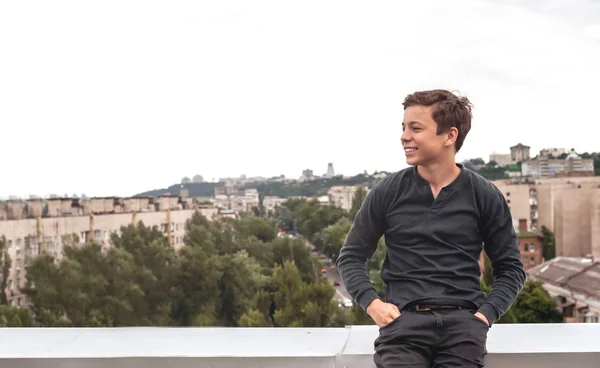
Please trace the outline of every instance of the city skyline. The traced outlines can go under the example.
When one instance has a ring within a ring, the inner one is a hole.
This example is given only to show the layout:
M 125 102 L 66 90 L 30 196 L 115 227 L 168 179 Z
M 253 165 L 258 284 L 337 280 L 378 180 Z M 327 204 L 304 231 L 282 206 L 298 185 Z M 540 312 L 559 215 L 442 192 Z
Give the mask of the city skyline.
M 559 2 L 463 1 L 459 11 L 454 4 L 440 0 L 427 2 L 387 2 L 367 7 L 355 2 L 304 2 L 300 5 L 276 2 L 181 3 L 164 7 L 139 1 L 105 2 L 100 6 L 67 2 L 6 3 L 0 12 L 0 46 L 7 56 L 0 60 L 0 120 L 4 154 L 0 197 L 76 193 L 92 196 L 125 196 L 178 183 L 182 177 L 201 173 L 206 180 L 238 175 L 298 177 L 308 167 L 320 176 L 333 161 L 336 173 L 351 175 L 378 170 L 395 171 L 407 167 L 400 143 L 403 98 L 414 90 L 437 88 L 456 90 L 469 97 L 475 106 L 473 126 L 456 161 L 487 156 L 492 152 L 509 153 L 509 147 L 520 142 L 530 146 L 533 153 L 547 147 L 577 148 L 578 153 L 600 151 L 594 134 L 595 86 L 600 85 L 600 3 L 580 0 Z

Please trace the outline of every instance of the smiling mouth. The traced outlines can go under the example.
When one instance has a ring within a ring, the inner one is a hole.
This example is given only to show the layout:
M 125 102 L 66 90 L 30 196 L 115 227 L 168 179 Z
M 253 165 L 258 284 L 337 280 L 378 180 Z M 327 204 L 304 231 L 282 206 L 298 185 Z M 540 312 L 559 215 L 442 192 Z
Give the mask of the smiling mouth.
M 405 147 L 404 149 L 406 153 L 409 153 L 414 152 L 418 150 L 418 148 L 410 147 Z

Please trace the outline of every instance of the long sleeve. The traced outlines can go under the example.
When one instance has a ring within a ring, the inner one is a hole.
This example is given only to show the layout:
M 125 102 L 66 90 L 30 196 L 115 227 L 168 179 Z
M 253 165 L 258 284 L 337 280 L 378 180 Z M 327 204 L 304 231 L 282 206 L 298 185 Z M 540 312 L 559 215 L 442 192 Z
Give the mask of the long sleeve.
M 384 233 L 386 228 L 385 217 L 386 208 L 384 199 L 386 189 L 384 184 L 388 181 L 384 179 L 372 188 L 366 197 L 355 217 L 354 221 L 342 247 L 336 263 L 342 280 L 350 296 L 362 306 L 365 310 L 371 302 L 379 297 L 369 277 L 366 267 L 366 262 L 376 250 L 378 241 Z
M 479 312 L 485 315 L 491 325 L 507 312 L 512 305 L 523 288 L 526 277 L 518 243 L 518 239 L 514 229 L 511 213 L 507 203 L 501 192 L 494 185 L 494 191 L 486 195 L 484 201 L 484 209 L 482 214 L 482 227 L 481 231 L 484 244 L 484 249 L 490 260 L 492 265 L 494 280 L 491 291 L 483 305 L 479 308 Z

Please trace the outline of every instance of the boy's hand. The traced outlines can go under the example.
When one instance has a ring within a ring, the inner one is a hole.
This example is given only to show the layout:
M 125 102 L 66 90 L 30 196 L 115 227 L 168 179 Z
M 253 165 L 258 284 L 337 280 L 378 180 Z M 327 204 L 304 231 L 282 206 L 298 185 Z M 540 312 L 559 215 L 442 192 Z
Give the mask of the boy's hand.
M 401 314 L 397 306 L 393 304 L 384 302 L 379 299 L 374 299 L 368 306 L 366 310 L 367 313 L 374 321 L 380 328 L 385 326 L 401 315 Z
M 475 315 L 477 317 L 487 324 L 489 328 L 490 325 L 489 322 L 486 317 L 482 313 L 478 312 L 476 312 Z

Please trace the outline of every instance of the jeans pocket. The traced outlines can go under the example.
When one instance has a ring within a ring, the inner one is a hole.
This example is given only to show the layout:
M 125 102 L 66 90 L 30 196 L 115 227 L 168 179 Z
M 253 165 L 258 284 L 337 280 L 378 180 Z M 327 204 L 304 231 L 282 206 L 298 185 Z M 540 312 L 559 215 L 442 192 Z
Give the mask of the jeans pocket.
M 476 320 L 476 321 L 484 326 L 489 329 L 490 327 L 487 323 L 478 317 L 473 313 L 471 311 L 467 311 L 468 312 L 472 319 Z
M 380 333 L 381 332 L 388 329 L 394 325 L 399 321 L 402 316 L 402 313 L 397 317 L 391 321 L 387 324 L 379 328 Z

